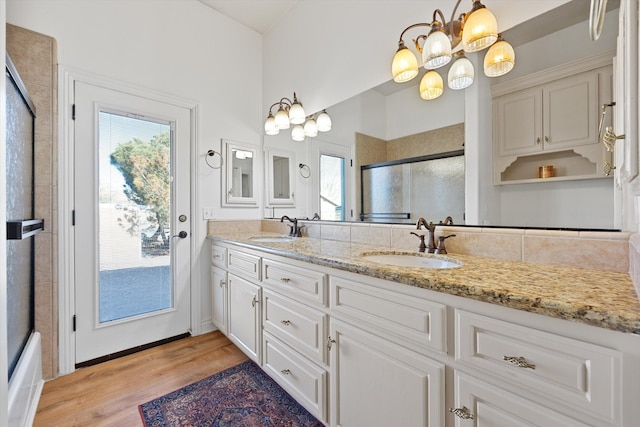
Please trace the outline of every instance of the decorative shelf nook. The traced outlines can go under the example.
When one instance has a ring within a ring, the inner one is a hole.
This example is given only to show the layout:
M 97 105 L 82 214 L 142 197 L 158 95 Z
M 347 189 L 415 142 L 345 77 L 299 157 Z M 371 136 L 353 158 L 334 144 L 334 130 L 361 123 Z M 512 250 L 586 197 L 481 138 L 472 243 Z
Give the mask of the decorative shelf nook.
M 568 63 L 493 86 L 494 185 L 608 178 L 604 171 L 606 163 L 612 164 L 611 155 L 600 142 L 598 132 L 598 118 L 601 105 L 612 101 L 612 64 L 614 52 L 610 51 Z M 551 165 L 554 171 L 553 177 L 539 178 L 539 167 Z

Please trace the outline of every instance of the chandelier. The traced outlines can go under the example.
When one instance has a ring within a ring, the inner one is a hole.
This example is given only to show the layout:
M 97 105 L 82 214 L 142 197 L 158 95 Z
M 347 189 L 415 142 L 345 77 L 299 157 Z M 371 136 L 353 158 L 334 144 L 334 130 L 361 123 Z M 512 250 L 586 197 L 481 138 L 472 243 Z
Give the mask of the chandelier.
M 470 60 L 465 57 L 465 53 L 475 52 L 489 48 L 484 59 L 484 74 L 490 77 L 497 77 L 508 73 L 515 66 L 515 53 L 512 46 L 498 34 L 496 17 L 478 0 L 474 0 L 471 10 L 454 19 L 461 0 L 457 0 L 449 22 L 447 23 L 441 10 L 437 8 L 433 13 L 432 23 L 414 23 L 402 31 L 392 65 L 393 81 L 400 83 L 408 81 L 418 76 L 418 60 L 413 52 L 406 47 L 402 37 L 408 30 L 418 27 L 430 27 L 429 33 L 420 35 L 413 40 L 415 47 L 422 55 L 423 67 L 428 70 L 420 82 L 420 96 L 427 100 L 438 98 L 444 92 L 444 82 L 440 74 L 434 70 L 442 67 L 453 61 L 447 76 L 448 88 L 458 90 L 471 86 L 474 80 L 474 69 Z
M 302 104 L 298 101 L 295 91 L 292 102 L 289 98 L 284 97 L 270 106 L 268 116 L 264 124 L 265 135 L 277 135 L 282 130 L 288 129 L 292 126 L 291 136 L 294 141 L 302 141 L 307 137 L 313 137 L 317 136 L 318 132 L 326 132 L 330 130 L 332 125 L 330 118 L 325 109 L 319 113 L 306 116 Z M 272 111 L 275 106 L 279 106 L 275 116 Z

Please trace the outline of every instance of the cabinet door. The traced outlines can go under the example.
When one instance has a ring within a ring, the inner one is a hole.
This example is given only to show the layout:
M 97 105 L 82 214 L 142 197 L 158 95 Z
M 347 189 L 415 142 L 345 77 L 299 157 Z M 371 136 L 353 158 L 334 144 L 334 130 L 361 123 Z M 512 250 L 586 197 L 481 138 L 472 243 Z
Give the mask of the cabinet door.
M 496 116 L 496 126 L 494 130 L 498 148 L 499 156 L 509 156 L 513 155 L 538 152 L 542 150 L 542 91 L 539 87 L 515 92 L 510 94 L 498 97 L 494 101 L 494 108 Z
M 569 417 L 533 403 L 527 399 L 501 389 L 492 386 L 485 382 L 460 372 L 455 371 L 455 406 L 459 413 L 455 418 L 455 427 L 534 427 L 538 426 L 551 427 L 586 427 L 587 425 Z
M 331 387 L 330 396 L 331 425 L 337 427 L 355 427 L 368 426 L 439 427 L 444 425 L 443 409 L 444 395 L 444 365 L 345 323 L 331 319 L 331 333 L 328 343 L 331 369 L 330 374 Z
M 577 75 L 555 81 L 544 86 L 543 98 L 544 150 L 552 150 L 588 144 L 598 143 L 597 137 L 598 117 L 598 76 L 596 72 Z
M 253 283 L 229 273 L 228 278 L 229 310 L 228 337 L 232 341 L 252 359 L 259 364 L 261 363 L 260 356 L 261 331 L 260 324 L 260 308 L 261 288 Z
M 223 334 L 227 335 L 227 297 L 228 293 L 227 278 L 227 272 L 217 267 L 211 266 L 211 305 L 212 309 L 211 314 L 212 318 L 212 322 Z

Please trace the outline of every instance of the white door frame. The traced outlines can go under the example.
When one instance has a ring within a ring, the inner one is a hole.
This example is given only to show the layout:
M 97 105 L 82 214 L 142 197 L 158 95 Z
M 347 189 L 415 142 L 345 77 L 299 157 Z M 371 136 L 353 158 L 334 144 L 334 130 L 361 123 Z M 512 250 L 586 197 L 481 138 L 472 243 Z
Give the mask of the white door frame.
M 74 100 L 74 82 L 77 81 L 120 91 L 189 109 L 191 119 L 191 152 L 196 154 L 198 145 L 197 130 L 198 106 L 196 102 L 157 91 L 115 80 L 95 74 L 59 65 L 58 97 L 59 126 L 58 140 L 58 298 L 59 374 L 66 374 L 75 371 L 75 334 L 73 330 L 73 316 L 75 312 L 74 247 L 74 228 L 72 224 L 72 212 L 74 205 L 74 121 L 72 115 L 72 108 Z M 198 217 L 199 205 L 197 198 L 197 167 L 196 156 L 192 154 L 190 161 L 192 236 L 190 240 L 191 276 L 191 331 L 196 336 L 200 331 L 201 308 L 200 303 L 200 276 L 197 249 L 204 236 L 200 236 L 195 222 Z

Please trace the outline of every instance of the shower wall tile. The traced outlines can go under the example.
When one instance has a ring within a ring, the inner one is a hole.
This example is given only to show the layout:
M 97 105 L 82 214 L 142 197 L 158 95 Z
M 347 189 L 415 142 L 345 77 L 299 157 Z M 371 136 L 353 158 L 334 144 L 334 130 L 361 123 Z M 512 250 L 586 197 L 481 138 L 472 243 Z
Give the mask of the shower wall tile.
M 35 237 L 35 308 L 36 330 L 42 334 L 43 378 L 49 379 L 58 375 L 57 292 L 57 227 L 55 222 L 57 218 L 57 153 L 57 46 L 54 38 L 22 28 L 7 24 L 6 47 L 36 107 L 35 136 L 35 213 L 36 217 L 45 219 L 45 229 Z

